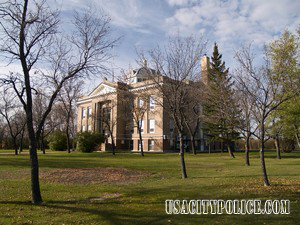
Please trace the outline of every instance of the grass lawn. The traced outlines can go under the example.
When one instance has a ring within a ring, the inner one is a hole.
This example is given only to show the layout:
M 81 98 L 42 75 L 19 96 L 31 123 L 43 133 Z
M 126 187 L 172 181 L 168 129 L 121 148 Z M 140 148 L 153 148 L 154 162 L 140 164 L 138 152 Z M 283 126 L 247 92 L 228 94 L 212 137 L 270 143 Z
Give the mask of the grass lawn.
M 73 153 L 49 152 L 45 155 L 39 154 L 40 169 L 41 173 L 51 172 L 66 169 L 71 172 L 79 168 L 93 168 L 100 173 L 103 168 L 124 168 L 146 174 L 136 181 L 119 183 L 110 182 L 94 183 L 85 183 L 83 177 L 81 183 L 63 183 L 47 180 L 47 176 L 40 179 L 44 203 L 38 206 L 32 205 L 30 199 L 29 155 L 25 152 L 18 156 L 0 151 L 0 224 L 300 224 L 300 152 L 282 154 L 283 158 L 279 161 L 275 157 L 275 152 L 266 152 L 266 159 L 267 169 L 272 187 L 263 187 L 259 157 L 258 153 L 251 153 L 251 167 L 244 166 L 244 154 L 236 152 L 236 159 L 230 159 L 227 153 L 186 155 L 186 161 L 188 176 L 186 180 L 181 180 L 180 160 L 178 154 L 146 154 L 143 159 L 140 155 L 121 153 L 113 156 L 109 153 Z M 289 199 L 291 213 L 287 215 L 229 215 L 225 214 L 217 215 L 168 215 L 165 211 L 165 199 L 191 200 L 196 199 L 259 199 L 263 201 L 267 199 Z

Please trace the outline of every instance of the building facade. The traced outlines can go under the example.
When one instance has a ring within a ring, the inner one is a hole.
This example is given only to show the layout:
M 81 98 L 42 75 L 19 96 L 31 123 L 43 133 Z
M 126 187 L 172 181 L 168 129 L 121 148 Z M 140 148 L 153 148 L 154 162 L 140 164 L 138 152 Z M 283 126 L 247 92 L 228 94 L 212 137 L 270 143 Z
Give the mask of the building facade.
M 77 103 L 78 111 L 78 132 L 90 131 L 91 132 L 101 132 L 106 138 L 105 143 L 101 145 L 101 151 L 107 151 L 111 149 L 113 142 L 117 150 L 134 151 L 140 151 L 142 145 L 145 152 L 154 152 L 179 151 L 179 141 L 174 124 L 168 113 L 162 105 L 163 101 L 160 96 L 157 88 L 155 88 L 156 83 L 150 77 L 156 76 L 161 80 L 161 76 L 154 70 L 147 67 L 146 62 L 144 66 L 136 70 L 132 70 L 128 75 L 126 82 L 112 82 L 105 79 L 87 96 L 80 98 Z M 200 126 L 195 139 L 195 143 L 197 151 L 202 151 L 206 148 L 202 130 Z M 191 145 L 189 135 L 183 137 L 186 150 L 189 151 Z M 138 126 L 140 127 L 142 135 L 142 143 L 140 141 Z M 206 63 L 207 58 L 202 60 L 202 64 Z M 206 69 L 205 64 L 201 68 Z M 203 71 L 204 76 L 206 71 Z

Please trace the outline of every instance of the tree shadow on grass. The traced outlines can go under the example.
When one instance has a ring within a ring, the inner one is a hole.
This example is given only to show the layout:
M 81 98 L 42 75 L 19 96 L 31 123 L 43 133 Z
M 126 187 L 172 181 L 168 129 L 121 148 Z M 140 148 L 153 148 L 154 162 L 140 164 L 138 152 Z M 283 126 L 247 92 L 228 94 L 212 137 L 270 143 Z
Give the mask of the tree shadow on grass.
M 45 208 L 58 210 L 60 209 L 64 211 L 67 210 L 73 213 L 85 213 L 95 215 L 99 217 L 92 222 L 103 221 L 109 222 L 109 224 L 117 225 L 126 224 L 163 224 L 167 223 L 167 219 L 171 216 L 163 213 L 159 215 L 150 215 L 146 213 L 132 213 L 132 210 L 126 212 L 126 210 L 118 210 L 120 211 L 104 209 L 105 204 L 110 204 L 113 202 L 92 203 L 88 203 L 93 206 L 97 205 L 97 208 L 79 207 L 78 204 L 82 201 L 47 201 L 39 205 L 35 205 L 28 201 L 0 201 L 0 204 L 7 204 L 28 206 L 41 208 Z M 103 205 L 103 207 L 100 206 Z
M 287 155 L 288 153 L 285 154 L 281 153 L 282 154 L 281 156 L 281 160 L 288 159 L 299 159 L 300 157 L 300 155 Z M 272 154 L 265 154 L 265 156 L 263 156 L 267 159 L 277 159 L 277 156 L 275 152 L 274 154 L 270 155 Z M 255 156 L 251 156 L 251 158 L 256 158 L 260 159 L 260 155 L 253 155 Z
M 293 158 L 299 159 L 300 157 L 300 155 L 294 156 L 296 155 L 285 155 L 281 156 L 282 159 L 280 160 L 287 158 L 291 159 L 290 158 L 292 159 Z M 276 158 L 276 156 L 272 157 L 275 158 Z
M 92 168 L 99 167 L 99 162 L 93 161 L 92 162 L 87 159 L 85 159 L 79 160 L 70 158 L 67 160 L 63 159 L 54 161 L 53 159 L 41 159 L 40 162 L 40 168 L 88 168 Z M 4 159 L 6 160 L 1 160 L 0 165 L 1 166 L 12 166 L 16 168 L 22 168 L 20 167 L 28 168 L 30 164 L 29 163 L 30 158 L 25 158 L 11 157 L 9 158 Z

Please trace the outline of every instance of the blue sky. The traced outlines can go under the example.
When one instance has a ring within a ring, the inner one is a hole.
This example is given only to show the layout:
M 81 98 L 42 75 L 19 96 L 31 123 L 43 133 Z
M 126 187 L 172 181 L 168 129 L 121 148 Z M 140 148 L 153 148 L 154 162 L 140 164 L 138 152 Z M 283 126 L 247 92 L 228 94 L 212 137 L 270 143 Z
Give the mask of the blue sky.
M 208 0 L 204 1 L 196 0 L 97 0 L 92 3 L 101 8 L 111 17 L 112 27 L 114 34 L 123 36 L 119 46 L 114 51 L 115 56 L 114 63 L 117 74 L 119 69 L 127 69 L 130 65 L 136 67 L 136 48 L 149 49 L 158 44 L 163 44 L 170 36 L 174 35 L 178 32 L 183 35 L 203 35 L 209 41 L 207 50 L 207 54 L 211 55 L 213 43 L 217 42 L 224 59 L 231 68 L 235 67 L 234 58 L 234 52 L 239 49 L 241 45 L 252 43 L 255 48 L 260 49 L 267 43 L 279 37 L 282 32 L 286 29 L 294 31 L 300 23 L 300 1 L 296 0 Z M 56 0 L 63 10 L 70 10 L 82 7 L 90 1 L 84 0 L 65 0 L 61 3 Z
M 49 4 L 62 10 L 63 21 L 69 21 L 73 10 L 82 8 L 88 5 L 94 5 L 104 10 L 111 18 L 112 31 L 115 36 L 123 36 L 120 44 L 113 50 L 115 57 L 113 60 L 113 65 L 115 74 L 119 73 L 121 69 L 127 70 L 129 66 L 136 67 L 136 48 L 145 50 L 150 49 L 158 44 L 162 44 L 168 40 L 168 37 L 179 33 L 186 36 L 191 34 L 198 35 L 203 35 L 209 42 L 207 48 L 207 55 L 211 55 L 214 42 L 217 42 L 220 50 L 227 65 L 233 70 L 235 66 L 234 59 L 234 52 L 239 49 L 241 45 L 251 43 L 257 50 L 261 49 L 263 45 L 279 37 L 286 28 L 294 32 L 300 23 L 300 0 L 204 0 L 206 1 L 198 0 L 94 0 L 93 2 L 89 0 L 48 0 Z

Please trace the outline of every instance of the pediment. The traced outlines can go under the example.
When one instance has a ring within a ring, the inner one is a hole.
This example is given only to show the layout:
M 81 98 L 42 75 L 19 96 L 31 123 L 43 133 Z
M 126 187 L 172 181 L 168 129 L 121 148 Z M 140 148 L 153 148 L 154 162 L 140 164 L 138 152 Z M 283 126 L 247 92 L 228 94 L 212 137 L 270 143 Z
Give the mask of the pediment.
M 116 91 L 116 88 L 115 88 L 103 83 L 102 83 L 92 91 L 89 95 L 89 96 L 102 95 L 114 92 Z

